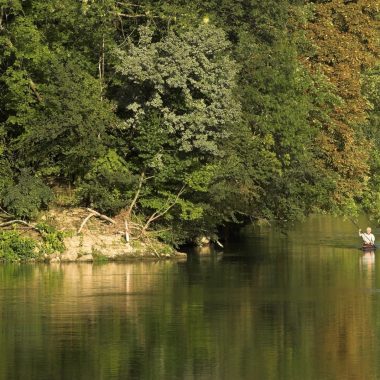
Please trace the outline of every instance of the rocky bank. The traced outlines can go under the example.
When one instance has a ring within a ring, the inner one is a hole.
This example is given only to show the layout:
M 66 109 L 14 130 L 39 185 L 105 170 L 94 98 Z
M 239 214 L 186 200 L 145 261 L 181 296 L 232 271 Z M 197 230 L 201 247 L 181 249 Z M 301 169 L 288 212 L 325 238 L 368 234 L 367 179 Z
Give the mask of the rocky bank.
M 40 218 L 45 222 L 53 226 L 58 230 L 64 233 L 64 240 L 65 250 L 61 253 L 55 253 L 44 256 L 45 261 L 56 262 L 86 262 L 137 259 L 186 259 L 188 255 L 176 251 L 170 246 L 162 243 L 155 239 L 131 239 L 128 244 L 125 239 L 124 222 L 115 218 L 116 223 L 110 223 L 103 219 L 94 216 L 89 219 L 80 231 L 81 226 L 90 213 L 87 209 L 79 208 L 64 209 L 55 209 L 47 212 Z

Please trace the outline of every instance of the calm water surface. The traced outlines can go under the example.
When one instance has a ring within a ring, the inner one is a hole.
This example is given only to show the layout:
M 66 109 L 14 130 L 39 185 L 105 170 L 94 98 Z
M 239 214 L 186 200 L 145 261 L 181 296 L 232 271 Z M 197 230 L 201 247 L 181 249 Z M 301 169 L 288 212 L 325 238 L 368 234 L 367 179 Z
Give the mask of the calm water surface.
M 228 245 L 224 254 L 210 258 L 193 257 L 186 262 L 155 262 L 49 265 L 0 265 L 0 379 L 94 379 L 256 379 L 260 380 L 283 379 L 353 380 L 380 379 L 380 260 L 369 254 L 364 255 L 357 249 L 356 228 L 350 223 L 328 217 L 315 217 L 297 227 L 286 236 L 263 229 L 250 232 L 241 242 Z M 363 218 L 362 227 L 367 227 Z

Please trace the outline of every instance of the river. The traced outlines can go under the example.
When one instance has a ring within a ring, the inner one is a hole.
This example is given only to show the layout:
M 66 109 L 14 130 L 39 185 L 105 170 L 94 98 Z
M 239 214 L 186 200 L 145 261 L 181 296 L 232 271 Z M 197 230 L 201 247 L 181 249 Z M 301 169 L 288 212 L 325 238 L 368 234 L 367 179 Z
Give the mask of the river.
M 372 254 L 361 254 L 356 228 L 350 222 L 326 216 L 311 217 L 285 235 L 265 228 L 248 231 L 242 239 L 227 245 L 223 254 L 206 258 L 191 256 L 187 262 L 141 262 L 93 264 L 0 265 L 0 379 L 72 380 L 79 379 L 238 379 L 279 380 L 380 379 L 380 261 Z M 362 228 L 366 227 L 363 217 Z

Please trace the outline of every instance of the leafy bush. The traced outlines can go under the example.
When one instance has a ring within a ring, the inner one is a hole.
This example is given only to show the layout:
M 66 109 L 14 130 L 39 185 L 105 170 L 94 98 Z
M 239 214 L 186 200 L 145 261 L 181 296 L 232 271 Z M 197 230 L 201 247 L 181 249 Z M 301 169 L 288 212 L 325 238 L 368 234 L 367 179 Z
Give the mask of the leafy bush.
M 130 171 L 127 163 L 111 149 L 105 156 L 98 159 L 79 185 L 77 191 L 77 193 L 81 201 L 105 213 L 114 214 L 126 205 L 131 197 L 130 193 L 136 180 L 134 175 Z
M 13 182 L 7 185 L 3 191 L 2 204 L 7 210 L 18 217 L 25 218 L 30 218 L 36 215 L 39 210 L 47 206 L 54 196 L 50 188 L 42 182 L 40 178 L 35 177 L 26 171 L 24 171 L 19 175 L 17 182 Z
M 34 240 L 30 238 L 21 237 L 19 233 L 15 231 L 0 231 L 0 259 L 8 261 L 15 261 L 19 259 L 27 259 L 36 258 L 40 255 L 36 249 L 36 244 Z
M 9 161 L 2 159 L 0 159 L 0 202 L 1 204 L 1 200 L 5 194 L 8 187 L 12 185 L 13 182 L 12 177 L 12 172 L 11 167 Z
M 36 227 L 40 232 L 42 236 L 43 240 L 43 244 L 41 247 L 41 253 L 51 254 L 57 252 L 63 253 L 65 249 L 65 246 L 63 241 L 64 237 L 64 233 L 55 229 L 54 227 L 44 223 L 39 223 Z

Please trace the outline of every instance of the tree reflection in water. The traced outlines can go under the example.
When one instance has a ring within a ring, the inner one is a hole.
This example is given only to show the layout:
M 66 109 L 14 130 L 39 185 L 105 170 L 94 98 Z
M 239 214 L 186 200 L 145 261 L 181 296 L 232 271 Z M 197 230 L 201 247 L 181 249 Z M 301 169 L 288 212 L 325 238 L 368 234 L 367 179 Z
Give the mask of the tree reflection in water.
M 240 243 L 227 248 L 223 257 L 194 257 L 187 262 L 138 262 L 130 263 L 46 265 L 0 265 L 0 379 L 26 378 L 49 379 L 266 379 L 380 379 L 378 353 L 380 300 L 377 290 L 380 286 L 374 253 L 358 254 L 355 238 L 350 242 L 352 226 L 339 225 L 330 219 L 316 218 L 290 232 L 287 236 L 263 231 L 256 232 Z M 300 242 L 299 236 L 306 238 Z

